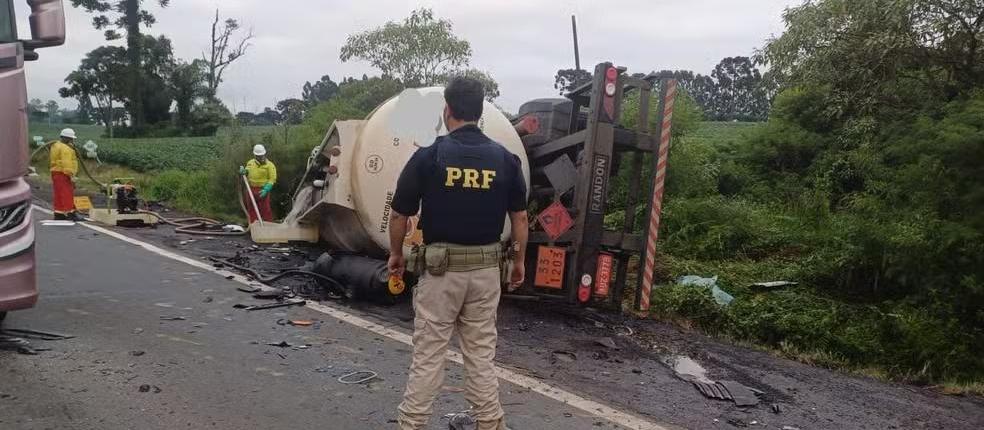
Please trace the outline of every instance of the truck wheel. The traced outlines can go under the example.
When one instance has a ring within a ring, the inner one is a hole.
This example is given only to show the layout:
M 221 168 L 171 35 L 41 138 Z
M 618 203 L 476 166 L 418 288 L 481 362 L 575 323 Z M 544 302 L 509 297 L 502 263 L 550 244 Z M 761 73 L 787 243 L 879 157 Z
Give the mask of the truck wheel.
M 5 311 L 0 311 L 0 323 L 1 325 L 3 321 L 7 314 L 7 312 Z

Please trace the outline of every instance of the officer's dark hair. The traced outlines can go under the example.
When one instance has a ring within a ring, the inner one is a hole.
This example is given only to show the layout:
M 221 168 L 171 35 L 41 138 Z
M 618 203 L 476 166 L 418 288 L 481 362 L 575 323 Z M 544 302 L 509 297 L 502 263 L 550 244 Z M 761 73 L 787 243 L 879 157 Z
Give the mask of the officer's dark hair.
M 444 92 L 444 97 L 453 117 L 462 121 L 477 121 L 482 115 L 484 103 L 484 88 L 482 83 L 475 79 L 462 76 L 452 78 L 448 84 Z

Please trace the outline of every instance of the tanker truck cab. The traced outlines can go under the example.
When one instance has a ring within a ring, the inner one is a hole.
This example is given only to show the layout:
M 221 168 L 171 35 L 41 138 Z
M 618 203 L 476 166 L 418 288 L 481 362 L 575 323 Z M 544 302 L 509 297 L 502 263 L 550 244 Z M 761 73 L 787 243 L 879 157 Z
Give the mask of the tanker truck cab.
M 10 311 L 33 307 L 38 297 L 35 263 L 35 233 L 31 215 L 31 188 L 23 178 L 28 171 L 27 120 L 27 100 L 24 62 L 39 59 L 35 49 L 63 44 L 65 31 L 62 0 L 27 0 L 30 10 L 31 39 L 19 41 L 13 0 L 0 0 L 0 320 Z

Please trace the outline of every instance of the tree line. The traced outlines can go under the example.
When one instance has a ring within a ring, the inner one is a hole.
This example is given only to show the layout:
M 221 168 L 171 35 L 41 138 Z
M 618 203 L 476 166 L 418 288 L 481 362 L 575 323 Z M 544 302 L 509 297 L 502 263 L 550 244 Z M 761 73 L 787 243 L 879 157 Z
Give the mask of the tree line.
M 768 117 L 771 103 L 776 91 L 756 65 L 756 61 L 749 57 L 738 56 L 723 58 L 708 76 L 685 70 L 663 70 L 651 73 L 659 78 L 675 78 L 701 110 L 706 120 L 713 121 L 765 121 Z M 591 73 L 585 70 L 571 69 L 560 69 L 555 76 L 555 88 L 563 95 L 591 80 Z M 636 73 L 635 77 L 646 77 L 646 74 Z

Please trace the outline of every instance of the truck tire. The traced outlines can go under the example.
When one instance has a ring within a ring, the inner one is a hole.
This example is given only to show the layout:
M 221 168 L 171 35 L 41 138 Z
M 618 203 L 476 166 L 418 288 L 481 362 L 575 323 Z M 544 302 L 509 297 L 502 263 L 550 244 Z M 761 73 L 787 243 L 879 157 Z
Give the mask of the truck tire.
M 5 311 L 0 311 L 0 325 L 2 325 L 2 323 L 7 314 L 7 312 Z

